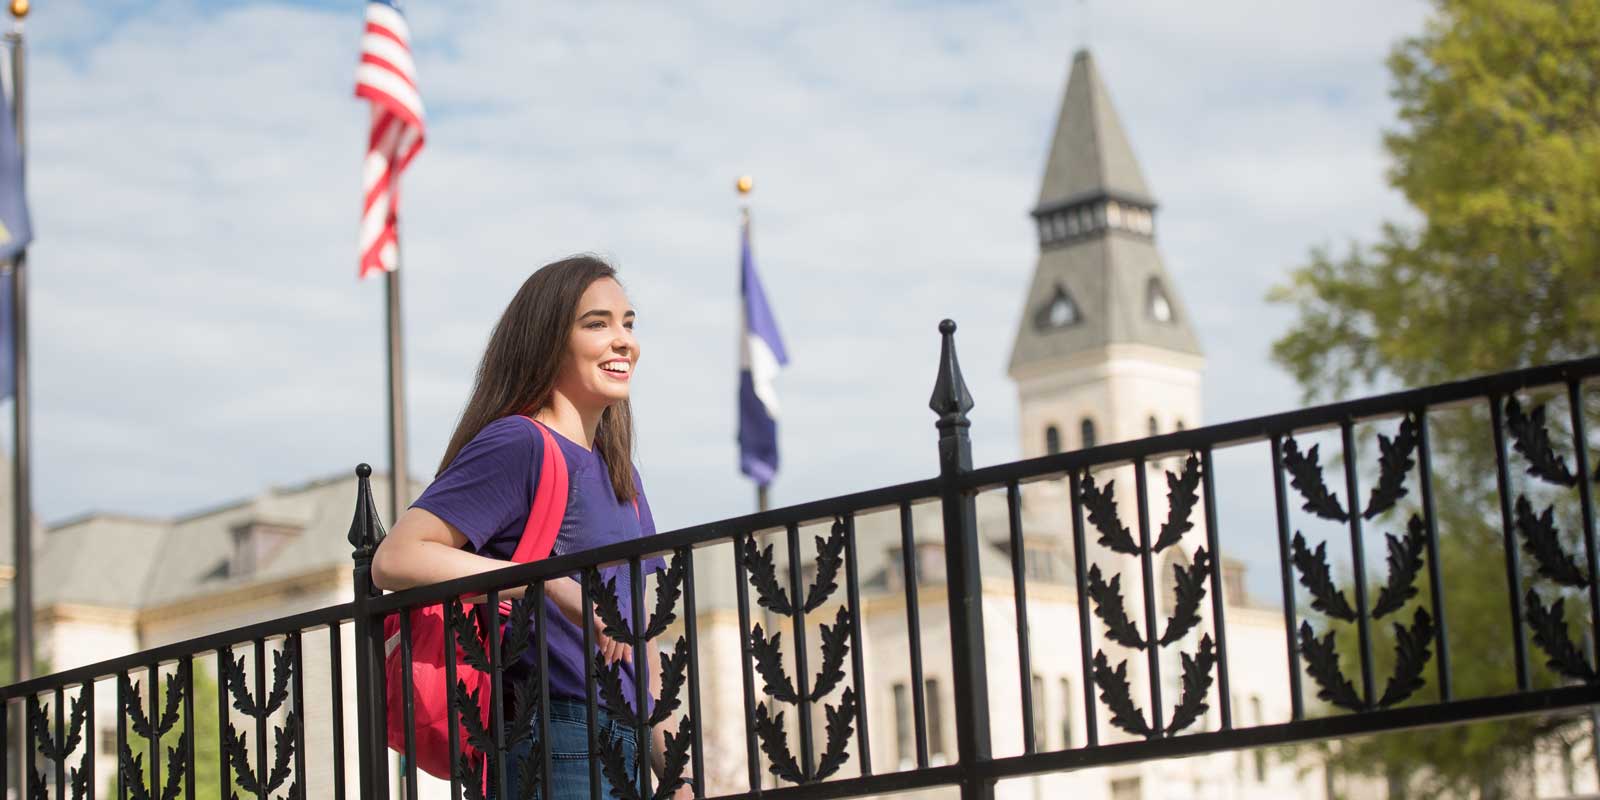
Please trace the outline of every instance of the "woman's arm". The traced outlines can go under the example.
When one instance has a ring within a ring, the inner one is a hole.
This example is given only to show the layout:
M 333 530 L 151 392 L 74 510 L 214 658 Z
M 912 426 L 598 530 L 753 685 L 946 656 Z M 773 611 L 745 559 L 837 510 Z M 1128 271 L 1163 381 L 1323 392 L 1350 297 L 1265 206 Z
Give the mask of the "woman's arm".
M 405 511 L 378 547 L 373 559 L 372 572 L 374 584 L 383 590 L 396 591 L 483 573 L 511 566 L 512 562 L 478 555 L 462 549 L 468 540 L 459 530 L 427 510 L 414 507 Z M 547 580 L 545 594 L 554 600 L 561 613 L 575 624 L 582 625 L 581 591 L 574 579 Z M 594 623 L 599 647 L 607 663 L 629 657 L 630 647 L 603 634 L 603 624 L 596 618 Z M 500 598 L 507 599 L 521 596 L 526 587 L 517 586 L 500 591 Z

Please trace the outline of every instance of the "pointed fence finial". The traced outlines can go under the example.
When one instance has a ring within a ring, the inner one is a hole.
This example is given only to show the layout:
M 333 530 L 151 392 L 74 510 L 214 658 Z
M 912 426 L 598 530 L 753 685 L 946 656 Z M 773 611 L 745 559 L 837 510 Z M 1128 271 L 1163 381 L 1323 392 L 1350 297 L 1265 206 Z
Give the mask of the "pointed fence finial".
M 348 539 L 354 549 L 353 556 L 357 562 L 369 561 L 378 544 L 384 538 L 385 532 L 372 495 L 371 484 L 372 468 L 367 463 L 362 463 L 355 469 L 358 480 L 356 505 Z
M 966 413 L 974 407 L 974 400 L 964 380 L 956 353 L 954 335 L 957 327 L 954 321 L 945 318 L 939 325 L 942 341 L 938 373 L 929 406 L 939 416 L 936 426 L 940 433 L 941 471 L 963 471 L 971 468 L 970 443 L 967 430 L 971 425 Z

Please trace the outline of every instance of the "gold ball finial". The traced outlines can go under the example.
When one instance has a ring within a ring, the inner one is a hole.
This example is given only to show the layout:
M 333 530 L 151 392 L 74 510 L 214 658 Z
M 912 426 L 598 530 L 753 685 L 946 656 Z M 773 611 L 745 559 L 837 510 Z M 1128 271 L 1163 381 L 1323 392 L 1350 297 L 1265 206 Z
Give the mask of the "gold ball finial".
M 753 179 L 748 175 L 741 175 L 736 182 L 736 187 L 740 195 L 746 195 L 750 193 L 753 188 Z M 26 0 L 13 0 L 16 2 L 26 2 Z
M 11 0 L 10 6 L 10 10 L 13 17 L 20 20 L 28 15 L 31 7 L 29 0 Z

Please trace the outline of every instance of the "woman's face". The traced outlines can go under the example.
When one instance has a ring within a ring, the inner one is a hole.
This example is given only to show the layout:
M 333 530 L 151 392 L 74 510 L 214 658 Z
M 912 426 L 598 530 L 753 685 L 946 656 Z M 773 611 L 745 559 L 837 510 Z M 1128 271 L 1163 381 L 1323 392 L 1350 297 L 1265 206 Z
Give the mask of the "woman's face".
M 633 334 L 635 314 L 620 284 L 613 279 L 603 278 L 592 283 L 582 295 L 569 337 L 567 359 L 557 380 L 556 388 L 575 404 L 582 406 L 608 406 L 628 398 L 631 377 L 639 358 L 639 346 Z

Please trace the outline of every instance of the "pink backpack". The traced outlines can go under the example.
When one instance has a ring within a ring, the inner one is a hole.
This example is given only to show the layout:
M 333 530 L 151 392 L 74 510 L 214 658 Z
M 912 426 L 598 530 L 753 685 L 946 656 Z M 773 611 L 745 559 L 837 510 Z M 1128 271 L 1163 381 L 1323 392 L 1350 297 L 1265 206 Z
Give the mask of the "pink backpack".
M 414 742 L 417 768 L 429 774 L 447 781 L 451 776 L 445 646 L 456 647 L 456 677 L 465 683 L 469 693 L 478 691 L 480 720 L 486 729 L 490 724 L 491 676 L 466 665 L 446 626 L 443 604 L 410 610 L 411 650 L 411 677 L 414 699 Z M 544 559 L 552 551 L 566 508 L 568 497 L 568 473 L 564 457 L 547 427 L 524 416 L 542 435 L 544 447 L 537 490 L 522 536 L 511 560 L 519 564 Z M 386 666 L 387 743 L 391 749 L 405 753 L 405 725 L 402 690 L 405 665 L 399 646 L 399 616 L 385 618 Z M 466 744 L 467 736 L 464 730 L 457 733 L 463 754 L 471 761 L 477 753 Z M 463 602 L 460 607 L 463 614 L 473 613 L 471 606 Z

